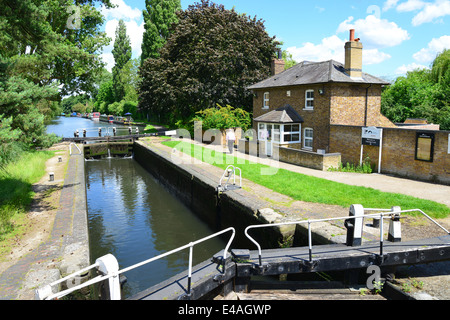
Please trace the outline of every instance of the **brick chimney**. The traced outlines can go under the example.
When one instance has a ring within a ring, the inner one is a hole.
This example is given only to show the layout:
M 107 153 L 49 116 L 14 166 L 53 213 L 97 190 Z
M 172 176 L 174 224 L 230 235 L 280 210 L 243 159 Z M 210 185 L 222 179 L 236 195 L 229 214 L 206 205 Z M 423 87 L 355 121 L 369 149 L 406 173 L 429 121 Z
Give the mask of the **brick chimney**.
M 285 65 L 285 63 L 283 59 L 282 58 L 282 53 L 280 49 L 278 49 L 277 56 L 277 58 L 273 58 L 271 64 L 271 75 L 273 76 L 278 74 L 284 71 Z
M 359 38 L 355 40 L 355 30 L 351 28 L 350 33 L 350 39 L 345 45 L 345 70 L 348 75 L 352 78 L 362 78 L 362 58 L 363 46 Z

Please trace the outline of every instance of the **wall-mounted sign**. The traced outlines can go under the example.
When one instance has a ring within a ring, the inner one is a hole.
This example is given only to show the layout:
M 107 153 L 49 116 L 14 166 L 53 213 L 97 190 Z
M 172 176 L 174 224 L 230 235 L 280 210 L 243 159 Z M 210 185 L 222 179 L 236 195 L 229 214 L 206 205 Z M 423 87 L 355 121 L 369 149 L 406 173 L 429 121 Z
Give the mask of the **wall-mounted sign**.
M 381 128 L 371 127 L 363 127 L 362 130 L 362 145 L 378 146 L 379 148 L 382 135 L 382 130 Z
M 430 162 L 433 162 L 434 146 L 435 133 L 431 132 L 417 132 L 416 137 L 416 146 L 415 159 L 418 160 Z

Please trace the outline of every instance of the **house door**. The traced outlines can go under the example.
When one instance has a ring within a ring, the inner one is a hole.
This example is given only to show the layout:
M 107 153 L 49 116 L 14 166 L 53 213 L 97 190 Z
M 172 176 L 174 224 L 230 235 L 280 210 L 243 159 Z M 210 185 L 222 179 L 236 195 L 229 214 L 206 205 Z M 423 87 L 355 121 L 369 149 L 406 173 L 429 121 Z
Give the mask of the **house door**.
M 268 156 L 272 156 L 273 150 L 273 125 L 271 124 L 267 124 L 266 127 L 267 132 L 266 143 L 266 155 Z

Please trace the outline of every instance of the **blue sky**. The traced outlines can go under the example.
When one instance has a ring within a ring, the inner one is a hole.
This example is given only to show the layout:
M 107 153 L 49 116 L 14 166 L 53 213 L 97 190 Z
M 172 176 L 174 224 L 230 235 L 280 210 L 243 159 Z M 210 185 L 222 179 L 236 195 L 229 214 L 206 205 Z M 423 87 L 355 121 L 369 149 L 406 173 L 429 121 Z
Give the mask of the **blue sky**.
M 331 0 L 269 0 L 218 0 L 213 2 L 222 4 L 228 9 L 235 8 L 236 11 L 265 21 L 266 30 L 270 36 L 276 36 L 283 44 L 282 48 L 291 53 L 295 61 L 323 61 L 331 59 L 344 62 L 344 45 L 349 37 L 349 30 L 353 27 L 364 46 L 363 63 L 363 71 L 378 76 L 393 79 L 415 68 L 429 67 L 437 54 L 446 48 L 450 48 L 450 0 L 343 0 L 339 1 Z M 145 0 L 112 0 L 119 8 L 103 11 L 106 18 L 105 30 L 112 39 L 119 19 L 123 19 L 126 23 L 128 33 L 131 39 L 134 57 L 139 56 L 142 39 L 143 25 L 142 11 L 145 7 Z M 110 67 L 114 64 L 111 53 L 112 43 L 104 49 L 103 57 Z M 186 9 L 198 0 L 181 0 L 182 9 Z

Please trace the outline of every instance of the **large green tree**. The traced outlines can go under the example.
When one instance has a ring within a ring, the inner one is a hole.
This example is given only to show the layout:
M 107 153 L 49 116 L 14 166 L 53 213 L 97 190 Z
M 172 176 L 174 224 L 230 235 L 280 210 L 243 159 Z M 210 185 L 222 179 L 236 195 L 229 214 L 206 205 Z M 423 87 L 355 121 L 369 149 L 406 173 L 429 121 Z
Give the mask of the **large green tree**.
M 113 56 L 115 61 L 115 65 L 112 70 L 113 80 L 113 88 L 116 101 L 121 101 L 125 96 L 125 84 L 124 80 L 122 76 L 122 71 L 125 66 L 130 60 L 132 55 L 132 51 L 130 39 L 127 33 L 126 26 L 123 20 L 120 20 L 118 25 L 116 29 L 114 47 L 112 51 Z
M 422 118 L 426 119 L 431 123 L 440 124 L 442 130 L 450 130 L 450 50 L 445 50 L 437 56 L 432 65 L 432 69 L 420 69 L 409 72 L 404 76 L 397 78 L 393 84 L 385 89 L 382 94 L 381 110 L 384 115 L 388 117 L 391 121 L 401 123 L 410 118 Z
M 0 6 L 2 10 L 0 14 L 0 52 L 3 56 L 15 60 L 12 72 L 18 74 L 39 85 L 48 85 L 57 81 L 60 85 L 60 92 L 62 96 L 83 92 L 92 92 L 94 83 L 94 79 L 102 69 L 103 63 L 98 55 L 101 48 L 111 40 L 99 29 L 105 20 L 100 11 L 93 6 L 93 2 L 101 2 L 108 6 L 110 1 L 36 0 L 23 0 L 19 1 L 7 0 L 0 0 Z
M 110 41 L 100 29 L 105 19 L 95 5 L 99 3 L 108 7 L 112 6 L 109 0 L 4 0 L 0 0 L 0 117 L 8 121 L 8 129 L 15 133 L 10 143 L 25 149 L 49 146 L 55 141 L 53 137 L 47 135 L 44 120 L 55 114 L 55 102 L 67 95 L 81 92 L 90 94 L 95 88 L 95 81 L 104 64 L 98 55 L 101 47 Z
M 141 66 L 147 58 L 159 58 L 159 51 L 165 43 L 169 36 L 171 25 L 177 22 L 176 12 L 181 10 L 180 0 L 145 0 L 146 8 L 143 12 L 144 22 L 144 29 L 141 59 Z
M 277 42 L 267 34 L 263 22 L 232 10 L 227 10 L 222 6 L 204 0 L 191 6 L 186 10 L 177 12 L 178 19 L 166 43 L 160 50 L 160 58 L 148 58 L 140 70 L 141 81 L 140 86 L 140 108 L 146 110 L 149 115 L 162 121 L 186 119 L 192 116 L 198 111 L 217 106 L 217 104 L 243 108 L 249 111 L 252 109 L 252 96 L 246 87 L 263 79 L 270 75 L 270 62 L 276 50 Z

